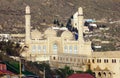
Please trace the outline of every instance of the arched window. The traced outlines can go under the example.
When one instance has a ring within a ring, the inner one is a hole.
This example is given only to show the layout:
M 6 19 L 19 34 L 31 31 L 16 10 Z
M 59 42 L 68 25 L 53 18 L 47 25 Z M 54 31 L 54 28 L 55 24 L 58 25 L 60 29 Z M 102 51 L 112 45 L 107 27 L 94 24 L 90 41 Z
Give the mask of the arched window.
M 101 59 L 97 59 L 97 63 L 101 63 Z
M 74 58 L 74 62 L 76 62 L 76 58 Z
M 68 57 L 66 57 L 66 61 L 68 61 Z
M 106 77 L 106 73 L 104 71 L 103 76 Z
M 90 59 L 88 59 L 88 63 L 90 63 Z
M 108 59 L 104 59 L 104 63 L 108 63 Z
M 108 77 L 110 77 L 111 78 L 112 76 L 111 72 L 109 72 Z
M 112 63 L 116 63 L 116 59 L 112 59 Z
M 32 52 L 35 52 L 36 50 L 36 46 L 34 44 L 32 47 Z
M 54 44 L 53 45 L 53 52 L 56 53 L 58 52 L 58 47 L 56 43 Z
M 101 77 L 101 73 L 99 71 L 98 76 L 99 77 Z
M 78 53 L 78 49 L 76 45 L 74 47 L 74 54 L 77 54 Z
M 66 46 L 64 46 L 64 52 L 67 53 L 68 51 L 68 47 Z
M 96 60 L 92 59 L 92 63 L 95 63 L 95 61 Z
M 41 46 L 39 44 L 38 48 L 38 52 L 42 51 L 41 50 Z
M 56 60 L 55 56 L 54 58 L 53 56 L 53 60 Z
M 72 53 L 72 46 L 69 46 L 69 52 Z
M 46 53 L 46 46 L 43 46 L 43 52 Z

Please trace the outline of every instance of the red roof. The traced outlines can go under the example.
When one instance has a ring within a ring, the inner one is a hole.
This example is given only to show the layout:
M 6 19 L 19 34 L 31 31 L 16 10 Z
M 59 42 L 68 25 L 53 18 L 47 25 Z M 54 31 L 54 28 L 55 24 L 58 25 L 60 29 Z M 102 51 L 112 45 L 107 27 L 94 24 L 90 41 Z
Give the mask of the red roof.
M 0 70 L 1 73 L 6 74 L 15 74 L 11 72 L 6 70 Z
M 0 75 L 4 74 L 4 73 L 0 71 Z
M 83 74 L 85 73 L 81 74 L 73 74 L 68 77 L 69 78 L 96 78 L 94 77 L 93 76 L 89 74 Z

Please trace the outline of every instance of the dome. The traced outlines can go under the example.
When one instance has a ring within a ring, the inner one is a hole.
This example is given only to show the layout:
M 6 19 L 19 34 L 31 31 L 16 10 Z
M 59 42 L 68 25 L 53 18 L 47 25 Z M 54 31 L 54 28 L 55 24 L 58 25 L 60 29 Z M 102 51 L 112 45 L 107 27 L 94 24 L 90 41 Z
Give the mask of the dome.
M 72 33 L 71 32 L 67 30 L 68 31 L 64 31 L 61 36 L 62 37 L 65 39 L 73 39 L 74 38 Z
M 56 31 L 50 28 L 48 28 L 44 33 L 46 38 L 47 37 L 55 37 L 57 33 L 56 32 Z
M 31 38 L 34 39 L 41 39 L 42 37 L 42 36 L 41 32 L 36 29 L 34 30 L 32 30 L 31 34 Z
M 76 12 L 73 16 L 73 18 L 76 18 L 77 20 L 78 16 L 78 12 Z
M 26 57 L 28 53 L 26 52 L 22 52 L 21 55 L 22 57 Z

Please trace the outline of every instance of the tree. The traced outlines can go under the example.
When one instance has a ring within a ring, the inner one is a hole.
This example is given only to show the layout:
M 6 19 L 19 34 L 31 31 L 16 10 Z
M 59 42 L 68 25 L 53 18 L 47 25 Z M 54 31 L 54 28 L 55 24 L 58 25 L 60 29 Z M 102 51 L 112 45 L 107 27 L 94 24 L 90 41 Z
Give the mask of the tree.
M 85 73 L 89 73 L 89 74 L 93 75 L 93 74 L 92 70 L 88 69 Z
M 48 63 L 41 63 L 41 64 L 37 64 L 37 62 L 35 62 L 33 64 L 31 63 L 32 65 L 31 66 L 34 66 L 34 68 L 37 68 L 36 70 L 43 71 L 44 72 L 45 69 L 45 78 L 54 78 L 52 77 L 52 71 L 51 72 L 50 65 Z M 29 64 L 29 65 L 31 65 Z M 36 71 L 34 70 L 34 71 Z
M 89 26 L 89 22 L 85 22 L 84 25 L 85 26 Z
M 70 29 L 71 29 L 72 25 L 71 24 L 71 19 L 69 19 L 66 25 L 67 28 Z
M 0 47 L 1 51 L 7 54 L 8 55 L 15 56 L 19 56 L 20 44 L 16 43 L 18 44 L 16 44 L 11 41 L 5 42 L 6 41 L 1 41 L 0 43 Z
M 60 24 L 59 21 L 57 19 L 56 23 L 59 27 Z
M 58 25 L 59 27 L 60 24 L 58 20 L 56 18 L 53 22 L 53 23 Z
M 66 66 L 64 68 L 60 68 L 57 70 L 56 71 L 58 75 L 62 78 L 65 78 L 70 75 L 74 73 L 74 70 L 70 69 L 70 67 Z
M 55 18 L 53 22 L 55 24 L 57 24 L 57 20 Z
M 61 23 L 61 27 L 64 27 L 64 25 L 65 24 Z

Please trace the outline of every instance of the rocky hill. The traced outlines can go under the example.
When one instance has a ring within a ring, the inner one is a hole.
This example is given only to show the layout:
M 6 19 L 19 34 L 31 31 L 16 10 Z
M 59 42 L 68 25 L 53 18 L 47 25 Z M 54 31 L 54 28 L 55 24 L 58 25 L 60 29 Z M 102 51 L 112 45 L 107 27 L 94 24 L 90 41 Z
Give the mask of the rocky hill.
M 4 32 L 8 33 L 13 32 L 15 33 L 20 32 L 24 32 L 24 28 L 23 30 L 24 24 L 24 13 L 25 7 L 26 5 L 30 5 L 31 9 L 32 21 L 32 26 L 41 26 L 41 22 L 42 23 L 45 22 L 49 24 L 52 23 L 56 19 L 58 19 L 60 22 L 65 24 L 70 17 L 76 12 L 78 7 L 83 7 L 84 11 L 84 14 L 85 18 L 92 18 L 98 20 L 102 20 L 104 19 L 106 21 L 113 21 L 120 20 L 120 12 L 119 14 L 120 8 L 120 0 L 0 0 L 0 26 L 1 32 Z M 22 30 L 17 30 L 17 28 L 21 29 Z M 43 27 L 39 27 L 41 28 Z
M 24 25 L 25 17 L 24 19 L 25 11 L 25 6 L 28 5 L 31 7 L 31 12 L 32 18 L 31 22 L 33 27 L 37 27 L 38 29 L 43 30 L 48 26 L 49 26 L 54 23 L 52 22 L 57 19 L 62 24 L 65 26 L 69 18 L 77 11 L 78 7 L 83 7 L 85 19 L 89 18 L 94 19 L 97 21 L 99 21 L 107 23 L 107 27 L 108 25 L 110 28 L 110 30 L 106 32 L 109 33 L 109 39 L 111 39 L 117 43 L 113 43 L 118 45 L 119 46 L 120 46 L 118 42 L 120 41 L 119 37 L 120 37 L 119 33 L 120 27 L 120 22 L 119 24 L 120 18 L 120 0 L 0 0 L 0 33 L 23 33 L 25 32 Z M 109 23 L 111 22 L 115 24 L 113 24 Z

